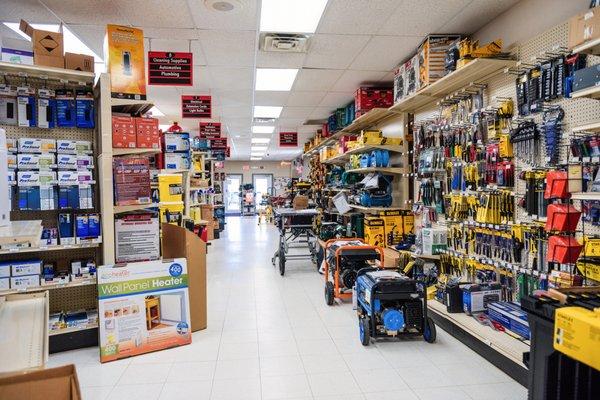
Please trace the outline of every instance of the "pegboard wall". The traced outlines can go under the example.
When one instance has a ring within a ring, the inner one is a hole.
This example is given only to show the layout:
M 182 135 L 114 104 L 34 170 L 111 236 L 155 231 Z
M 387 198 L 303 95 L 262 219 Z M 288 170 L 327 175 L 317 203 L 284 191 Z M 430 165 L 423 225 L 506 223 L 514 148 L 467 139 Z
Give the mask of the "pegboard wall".
M 97 290 L 96 285 L 83 285 L 81 286 L 73 286 L 61 288 L 57 288 L 50 291 L 49 313 L 55 313 L 63 311 L 73 311 L 81 309 L 97 309 Z

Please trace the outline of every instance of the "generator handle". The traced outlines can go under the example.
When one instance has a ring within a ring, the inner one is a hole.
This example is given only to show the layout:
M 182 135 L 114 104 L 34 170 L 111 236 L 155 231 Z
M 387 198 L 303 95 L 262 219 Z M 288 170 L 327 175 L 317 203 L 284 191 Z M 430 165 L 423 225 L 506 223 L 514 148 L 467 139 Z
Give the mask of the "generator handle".
M 334 239 L 330 239 L 325 242 L 325 249 L 327 249 L 331 246 L 330 245 L 338 241 L 345 241 L 343 240 L 352 241 L 359 241 L 363 243 L 364 243 L 364 239 L 358 238 L 332 238 Z
M 350 246 L 345 246 L 339 247 L 336 251 L 335 255 L 336 257 L 336 261 L 339 265 L 341 253 L 346 250 L 374 250 L 378 253 L 380 257 L 381 269 L 383 269 L 384 265 L 384 253 L 383 248 L 375 246 L 359 246 L 354 245 Z

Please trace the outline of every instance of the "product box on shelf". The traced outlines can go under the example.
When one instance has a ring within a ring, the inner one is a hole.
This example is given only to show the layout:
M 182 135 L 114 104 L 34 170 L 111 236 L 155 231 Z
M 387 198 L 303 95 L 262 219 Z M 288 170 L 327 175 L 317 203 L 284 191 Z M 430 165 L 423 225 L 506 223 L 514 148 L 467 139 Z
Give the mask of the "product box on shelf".
M 11 261 L 11 275 L 14 276 L 37 275 L 40 275 L 42 271 L 42 260 L 21 260 L 17 261 Z
M 166 205 L 162 204 L 159 208 L 159 212 L 160 222 L 164 224 L 165 223 L 171 224 L 180 225 L 182 220 L 185 209 L 183 202 L 175 204 L 170 204 Z
M 396 234 L 403 235 L 403 218 L 401 210 L 386 210 L 380 212 L 379 216 L 384 222 L 384 233 L 387 239 L 388 235 L 392 234 L 392 235 Z
M 428 255 L 436 255 L 447 248 L 447 228 L 422 228 L 421 232 L 422 236 L 422 246 L 423 254 Z
M 39 88 L 38 91 L 38 127 L 50 129 L 56 127 L 56 108 L 55 91 L 50 89 L 43 89 Z
M 165 165 L 165 169 L 189 169 L 191 164 L 190 165 L 191 161 L 188 153 L 165 153 L 164 155 Z
M 420 87 L 424 87 L 433 83 L 447 74 L 445 63 L 446 55 L 450 47 L 454 44 L 457 39 L 460 39 L 460 35 L 428 35 L 418 48 L 419 64 L 419 75 Z
M 511 331 L 528 340 L 530 339 L 530 330 L 526 312 L 522 310 L 519 304 L 511 302 L 492 302 L 488 304 L 486 312 L 491 319 L 499 323 Z
M 113 148 L 135 148 L 137 142 L 135 118 L 126 116 L 112 116 L 112 138 Z
M 0 278 L 6 278 L 11 276 L 11 263 L 9 262 L 2 262 L 4 263 L 0 263 Z
M 36 29 L 22 19 L 20 22 L 19 29 L 31 38 L 33 49 L 34 64 L 37 65 L 59 68 L 64 68 L 64 51 L 62 25 L 60 27 L 59 32 L 55 32 Z
M 117 158 L 113 160 L 113 168 L 115 192 L 115 204 L 120 205 L 146 204 L 150 203 L 151 197 L 149 162 L 147 158 L 143 157 L 130 157 L 128 158 Z
M 165 147 L 166 152 L 187 151 L 190 149 L 189 133 L 165 133 L 164 135 Z
M 86 72 L 94 72 L 94 57 L 88 55 L 65 52 L 64 56 L 65 60 L 64 68 L 67 69 L 76 70 Z
M 385 223 L 383 219 L 378 217 L 364 217 L 364 238 L 366 243 L 372 246 L 385 246 L 386 241 L 385 238 Z
M 136 141 L 138 148 L 145 148 L 160 149 L 161 145 L 160 140 L 159 121 L 155 118 L 151 118 L 135 117 Z M 189 143 L 188 146 L 189 149 Z
M 414 234 L 415 217 L 413 213 L 411 211 L 403 210 L 402 214 L 404 215 L 402 216 L 403 222 L 403 234 L 405 235 Z
M 462 286 L 461 288 L 463 292 L 463 308 L 465 313 L 469 315 L 479 312 L 484 312 L 490 303 L 500 301 L 501 291 L 501 285 L 497 283 L 490 283 L 488 284 L 470 284 Z
M 77 117 L 75 96 L 75 92 L 70 89 L 56 89 L 56 106 L 57 114 L 56 118 L 57 120 L 56 125 L 59 127 L 70 127 L 68 128 L 76 127 L 77 121 Z
M 52 152 L 56 152 L 56 141 L 53 139 L 26 138 L 25 138 L 18 138 L 18 152 L 23 153 L 37 153 Z
M 18 125 L 17 110 L 17 87 L 15 86 L 4 84 L 0 84 L 0 124 L 13 125 Z M 9 145 L 8 147 L 9 151 L 11 148 Z M 8 140 L 7 143 L 8 146 Z
M 9 290 L 10 288 L 10 277 L 0 277 L 0 291 Z
M 370 110 L 374 108 L 390 108 L 393 104 L 393 88 L 364 87 L 360 87 L 355 94 L 355 112 Z
M 40 275 L 23 275 L 21 276 L 14 276 L 10 278 L 10 285 L 11 289 L 18 290 L 24 290 L 31 287 L 36 287 L 40 286 Z
M 160 202 L 179 202 L 183 201 L 183 174 L 158 174 L 158 180 L 159 198 Z
M 101 363 L 150 352 L 188 344 L 192 342 L 188 285 L 189 278 L 186 258 L 130 263 L 123 265 L 100 266 L 98 270 L 99 342 Z
M 405 63 L 398 65 L 394 71 L 394 83 L 393 92 L 394 96 L 393 99 L 394 103 L 396 103 L 407 95 L 407 91 L 405 85 Z
M 18 126 L 23 127 L 37 127 L 37 104 L 34 89 L 27 86 L 17 87 L 17 112 Z
M 577 46 L 600 37 L 600 7 L 595 7 L 573 17 L 569 21 L 569 39 L 568 43 L 570 48 Z
M 408 60 L 403 64 L 402 73 L 404 74 L 403 79 L 403 83 L 404 87 L 403 94 L 402 98 L 411 95 L 421 89 L 419 76 L 420 72 L 419 63 L 419 58 L 418 54 L 416 54 Z M 394 100 L 398 101 L 399 99 Z
M 115 25 L 107 24 L 106 34 L 104 42 L 104 59 L 107 66 L 107 71 L 111 77 L 111 93 L 112 97 L 129 99 L 146 100 L 146 86 L 144 54 L 144 45 L 143 30 L 126 26 Z
M 79 128 L 94 128 L 95 124 L 95 109 L 93 92 L 88 89 L 84 90 L 77 90 L 76 93 L 75 105 L 76 113 L 76 126 Z
M 30 65 L 34 64 L 32 43 L 30 41 L 5 37 L 1 37 L 0 39 L 1 47 L 1 61 L 19 64 Z

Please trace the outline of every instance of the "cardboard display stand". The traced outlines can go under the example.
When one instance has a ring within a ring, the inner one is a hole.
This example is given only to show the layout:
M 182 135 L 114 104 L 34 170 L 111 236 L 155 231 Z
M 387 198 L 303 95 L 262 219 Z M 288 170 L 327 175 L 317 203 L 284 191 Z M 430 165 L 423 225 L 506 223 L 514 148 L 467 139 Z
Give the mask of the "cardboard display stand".
M 76 370 L 74 365 L 67 365 L 55 368 L 40 370 L 20 371 L 16 373 L 8 375 L 4 375 L 0 377 L 0 399 L 41 400 L 55 399 L 56 400 L 81 400 L 81 395 Z
M 188 292 L 188 273 L 186 260 L 182 257 L 171 260 L 160 260 L 99 267 L 97 275 L 98 282 L 99 328 L 100 362 L 105 362 L 191 343 L 190 312 Z
M 191 328 L 193 332 L 207 328 L 207 300 L 206 277 L 206 243 L 191 231 L 181 227 L 164 223 L 162 227 L 163 240 L 162 241 L 162 253 L 164 258 L 186 258 L 188 271 L 188 287 L 190 304 Z

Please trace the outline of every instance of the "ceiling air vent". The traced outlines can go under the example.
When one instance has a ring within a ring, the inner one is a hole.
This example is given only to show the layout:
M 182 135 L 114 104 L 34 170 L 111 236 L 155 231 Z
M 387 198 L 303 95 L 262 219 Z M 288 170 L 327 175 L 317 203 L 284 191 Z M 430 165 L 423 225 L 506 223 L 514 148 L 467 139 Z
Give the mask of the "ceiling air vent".
M 305 53 L 307 50 L 309 35 L 301 34 L 273 33 L 262 33 L 260 36 L 260 50 L 268 52 L 280 52 L 301 53 Z

